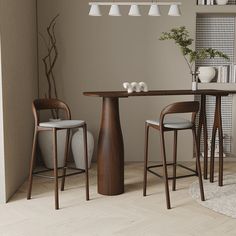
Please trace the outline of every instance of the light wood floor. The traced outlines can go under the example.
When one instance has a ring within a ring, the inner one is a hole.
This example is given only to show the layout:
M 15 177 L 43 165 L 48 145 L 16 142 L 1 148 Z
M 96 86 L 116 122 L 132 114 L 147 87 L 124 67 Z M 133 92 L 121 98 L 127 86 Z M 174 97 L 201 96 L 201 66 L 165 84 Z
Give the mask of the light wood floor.
M 142 195 L 142 164 L 137 163 L 135 164 L 126 164 L 125 173 L 126 193 L 121 195 L 110 197 L 99 195 L 96 191 L 96 165 L 90 171 L 90 190 L 91 201 L 85 202 L 84 179 L 81 175 L 68 178 L 66 184 L 66 191 L 60 194 L 60 204 L 61 208 L 58 212 L 54 210 L 53 187 L 53 183 L 47 180 L 36 178 L 33 187 L 33 198 L 29 201 L 25 200 L 27 182 L 22 187 L 15 195 L 8 204 L 0 206 L 0 236 L 72 236 L 114 236 L 112 235 L 122 236 L 126 235 L 133 236 L 145 235 L 150 236 L 208 236 L 212 235 L 217 236 L 236 236 L 236 220 L 227 217 L 214 212 L 201 206 L 192 199 L 188 192 L 188 188 L 191 183 L 197 179 L 194 177 L 177 181 L 177 192 L 171 192 L 172 210 L 167 210 L 165 203 L 164 186 L 160 179 L 154 176 L 149 175 L 148 196 L 144 198 Z M 236 164 L 232 163 L 225 163 L 225 170 L 232 172 L 236 171 Z

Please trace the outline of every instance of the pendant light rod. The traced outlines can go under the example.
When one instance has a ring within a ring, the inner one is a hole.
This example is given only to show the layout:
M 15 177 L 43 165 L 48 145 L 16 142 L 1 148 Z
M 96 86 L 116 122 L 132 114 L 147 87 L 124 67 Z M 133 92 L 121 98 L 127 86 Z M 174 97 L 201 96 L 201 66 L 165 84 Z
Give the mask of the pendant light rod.
M 182 3 L 180 2 L 89 2 L 89 5 L 94 5 L 105 6 L 118 5 L 123 6 L 121 5 L 126 6 L 134 5 L 145 6 L 157 5 L 161 6 L 178 5 L 182 5 Z

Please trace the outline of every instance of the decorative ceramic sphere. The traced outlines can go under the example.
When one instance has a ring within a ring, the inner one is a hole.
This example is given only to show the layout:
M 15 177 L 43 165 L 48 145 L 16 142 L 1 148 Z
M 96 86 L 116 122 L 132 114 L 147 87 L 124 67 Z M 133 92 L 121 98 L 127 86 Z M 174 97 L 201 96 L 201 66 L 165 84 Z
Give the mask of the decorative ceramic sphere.
M 75 132 L 72 138 L 72 151 L 75 163 L 77 168 L 81 169 L 85 169 L 84 152 L 84 142 L 83 133 L 83 129 L 80 129 L 76 132 Z M 88 131 L 87 132 L 87 140 L 88 158 L 88 168 L 90 168 L 92 158 L 94 149 L 94 139 L 92 134 Z
M 200 67 L 198 68 L 199 72 L 199 78 L 202 83 L 207 83 L 211 82 L 211 80 L 215 77 L 216 73 L 215 69 L 214 67 L 210 67 L 206 66 L 207 67 Z
M 228 2 L 228 0 L 216 0 L 217 5 L 226 5 Z

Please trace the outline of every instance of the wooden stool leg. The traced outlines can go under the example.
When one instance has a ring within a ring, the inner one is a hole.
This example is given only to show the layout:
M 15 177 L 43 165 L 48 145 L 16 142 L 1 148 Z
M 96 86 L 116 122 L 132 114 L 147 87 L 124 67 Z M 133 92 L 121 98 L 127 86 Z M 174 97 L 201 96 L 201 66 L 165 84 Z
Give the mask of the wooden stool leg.
M 35 129 L 34 134 L 33 140 L 32 151 L 31 159 L 30 168 L 29 177 L 28 188 L 27 199 L 29 200 L 31 197 L 32 188 L 33 176 L 33 172 L 36 154 L 36 150 L 37 140 L 38 133 L 37 129 Z
M 88 165 L 88 157 L 87 142 L 87 126 L 86 123 L 83 127 L 83 131 L 84 145 L 84 155 L 85 167 L 86 183 L 86 199 L 88 202 L 89 198 L 89 180 Z
M 166 159 L 165 142 L 164 137 L 164 133 L 161 129 L 160 131 L 161 135 L 161 148 L 162 154 L 163 168 L 163 172 L 165 184 L 165 188 L 166 198 L 167 209 L 171 209 L 170 198 L 169 190 L 168 177 L 167 166 Z
M 210 166 L 210 182 L 213 183 L 214 181 L 214 163 L 215 159 L 214 161 L 215 157 L 215 144 L 216 132 L 217 130 L 215 124 L 213 126 L 212 133 L 211 148 Z
M 177 157 L 177 139 L 178 131 L 176 130 L 174 130 L 174 139 L 173 154 L 173 175 L 172 190 L 175 191 L 176 191 L 176 173 Z
M 194 142 L 195 143 L 196 155 L 196 159 L 198 172 L 199 184 L 201 199 L 203 201 L 205 201 L 204 190 L 203 185 L 202 174 L 201 170 L 200 157 L 200 152 L 198 148 L 197 147 L 197 141 L 195 128 L 192 130 Z
M 65 177 L 66 173 L 66 170 L 69 157 L 70 151 L 71 142 L 69 141 L 71 141 L 70 136 L 70 129 L 67 129 L 66 136 L 65 150 L 64 161 L 63 175 L 61 185 L 61 191 L 64 191 L 65 181 L 66 175 Z
M 145 127 L 145 146 L 144 150 L 145 148 L 144 155 L 144 173 L 143 188 L 143 196 L 146 196 L 147 180 L 147 173 L 148 157 L 148 149 L 149 133 L 149 128 L 150 128 L 148 124 L 146 122 Z
M 56 210 L 59 209 L 59 205 L 58 192 L 58 170 L 57 153 L 57 131 L 54 127 L 53 132 L 53 150 L 54 156 L 53 154 L 54 164 L 54 183 L 55 187 L 54 185 L 55 195 L 55 208 Z

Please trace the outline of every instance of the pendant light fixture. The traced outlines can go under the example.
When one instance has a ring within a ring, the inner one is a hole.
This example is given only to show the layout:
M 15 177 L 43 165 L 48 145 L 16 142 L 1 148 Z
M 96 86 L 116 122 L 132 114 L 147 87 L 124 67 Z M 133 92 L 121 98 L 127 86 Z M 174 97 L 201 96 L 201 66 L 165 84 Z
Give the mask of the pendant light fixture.
M 118 5 L 112 5 L 110 9 L 109 14 L 111 16 L 121 16 L 120 10 Z
M 148 15 L 151 16 L 161 16 L 161 14 L 159 6 L 155 4 L 151 5 Z
M 179 6 L 176 4 L 172 4 L 170 7 L 168 14 L 170 16 L 181 16 L 181 12 Z
M 91 16 L 101 16 L 101 14 L 100 10 L 99 5 L 95 4 L 92 4 L 90 9 L 89 14 Z
M 100 11 L 99 6 L 109 6 L 111 7 L 109 13 L 110 16 L 121 16 L 119 6 L 130 6 L 130 9 L 128 15 L 131 16 L 141 16 L 141 15 L 139 7 L 142 6 L 149 6 L 150 8 L 148 14 L 150 16 L 159 16 L 161 15 L 160 6 L 169 6 L 170 8 L 168 14 L 170 16 L 180 16 L 181 14 L 180 8 L 181 2 L 163 2 L 157 1 L 152 0 L 152 2 L 103 2 L 90 2 L 89 5 L 91 6 L 89 14 L 91 16 L 101 16 L 101 12 Z
M 128 14 L 130 16 L 141 16 L 138 5 L 134 4 L 132 6 L 131 4 L 130 10 Z

